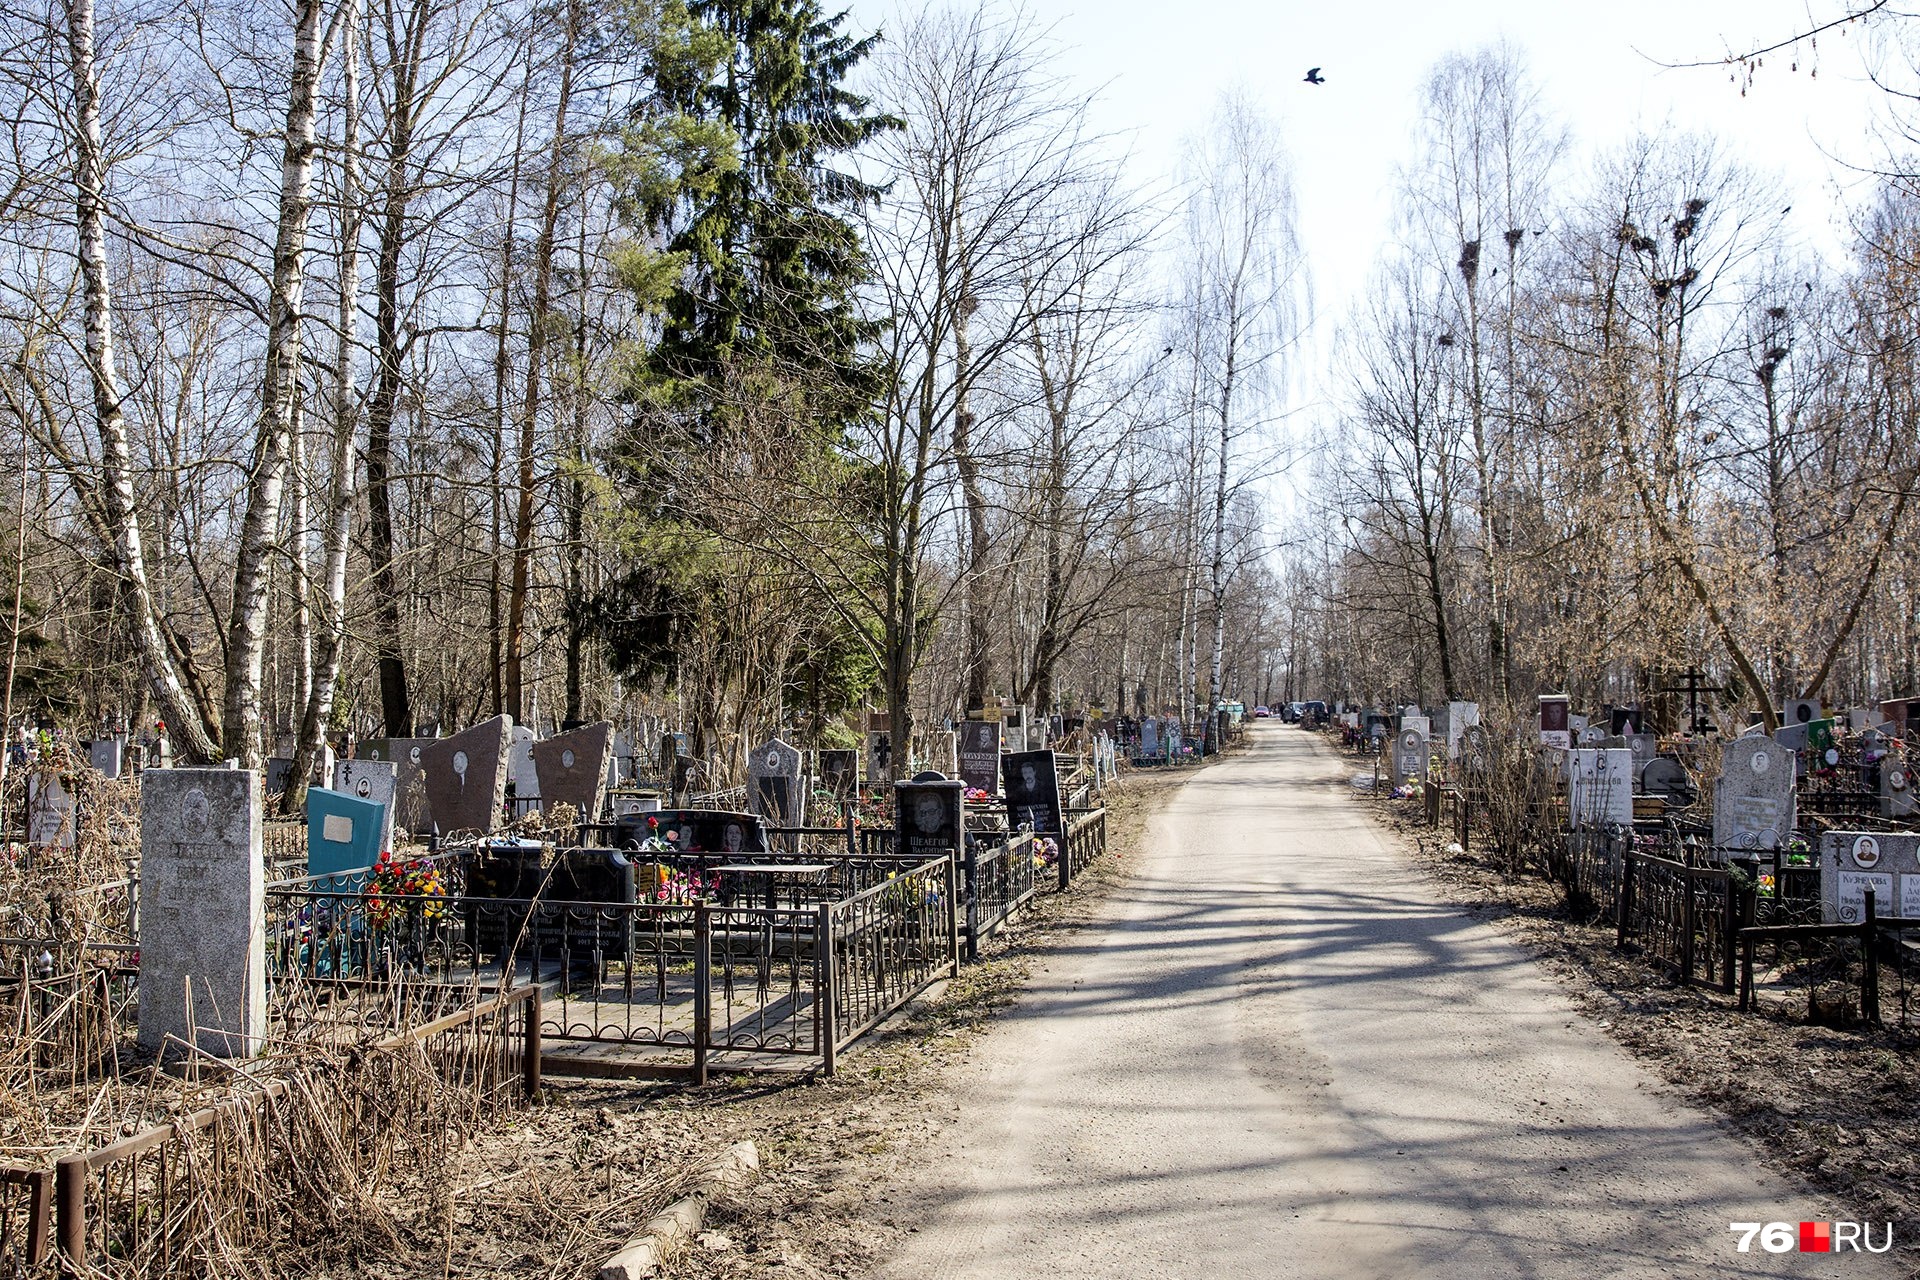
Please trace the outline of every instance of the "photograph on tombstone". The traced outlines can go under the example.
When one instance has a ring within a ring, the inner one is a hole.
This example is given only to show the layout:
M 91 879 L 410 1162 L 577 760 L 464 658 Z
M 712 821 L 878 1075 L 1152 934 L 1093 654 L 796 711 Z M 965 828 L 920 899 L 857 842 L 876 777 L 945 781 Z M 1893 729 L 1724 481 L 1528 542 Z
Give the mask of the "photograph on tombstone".
M 894 786 L 896 851 L 904 855 L 933 856 L 961 848 L 964 834 L 964 783 L 958 780 L 922 781 L 897 781 Z
M 773 826 L 803 826 L 805 794 L 802 784 L 802 755 L 796 748 L 778 739 L 772 739 L 753 748 L 749 754 L 748 781 L 749 809 Z
M 503 714 L 419 749 L 432 823 L 442 836 L 458 832 L 490 832 L 503 819 L 511 720 Z
M 1001 749 L 1001 725 L 995 721 L 969 720 L 962 723 L 959 730 L 958 759 L 958 772 L 969 788 L 991 794 L 998 793 Z
M 536 794 L 549 814 L 557 804 L 570 806 L 581 822 L 599 822 L 612 758 L 614 725 L 609 721 L 602 721 L 531 743 L 528 754 L 538 787 Z
M 1003 790 L 1009 813 L 1009 821 L 1015 828 L 1028 827 L 1039 835 L 1058 836 L 1063 832 L 1063 817 L 1055 752 L 1043 750 L 1031 752 L 1010 753 L 1003 757 Z
M 1762 734 L 1749 734 L 1728 742 L 1723 749 L 1721 773 L 1715 783 L 1712 839 L 1715 848 L 1741 850 L 1780 848 L 1793 828 L 1795 817 L 1795 753 Z

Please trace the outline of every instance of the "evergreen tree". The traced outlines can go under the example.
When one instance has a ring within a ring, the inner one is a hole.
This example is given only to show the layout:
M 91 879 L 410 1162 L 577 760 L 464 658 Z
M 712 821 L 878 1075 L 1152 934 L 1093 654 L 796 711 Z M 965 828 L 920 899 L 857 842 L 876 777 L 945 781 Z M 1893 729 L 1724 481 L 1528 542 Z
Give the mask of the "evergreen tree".
M 867 267 L 853 213 L 878 192 L 832 163 L 898 122 L 844 86 L 847 74 L 871 52 L 878 36 L 855 39 L 841 30 L 845 15 L 824 16 L 814 0 L 696 0 L 690 11 L 707 30 L 730 45 L 730 55 L 718 63 L 688 61 L 684 77 L 662 79 L 662 97 L 683 117 L 725 127 L 733 137 L 737 160 L 693 198 L 653 211 L 684 271 L 665 303 L 662 331 L 645 369 L 647 388 L 701 442 L 711 442 L 717 429 L 716 408 L 735 398 L 720 387 L 747 366 L 811 390 L 813 420 L 828 427 L 855 414 L 875 390 L 879 368 L 861 348 L 875 335 L 875 323 L 862 318 L 854 296 Z

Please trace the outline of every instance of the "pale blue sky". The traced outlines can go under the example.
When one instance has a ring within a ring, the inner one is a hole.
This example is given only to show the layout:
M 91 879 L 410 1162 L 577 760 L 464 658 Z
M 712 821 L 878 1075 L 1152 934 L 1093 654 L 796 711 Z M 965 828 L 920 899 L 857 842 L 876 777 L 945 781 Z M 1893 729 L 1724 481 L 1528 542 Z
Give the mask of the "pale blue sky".
M 1793 210 L 1789 227 L 1806 248 L 1837 256 L 1843 241 L 1847 198 L 1863 181 L 1827 156 L 1871 162 L 1881 150 L 1869 135 L 1883 98 L 1865 79 L 1862 54 L 1869 36 L 1857 26 L 1821 37 L 1814 76 L 1803 52 L 1797 73 L 1788 50 L 1768 57 L 1745 97 L 1724 68 L 1666 70 L 1652 61 L 1689 62 L 1767 43 L 1840 14 L 1842 0 L 1610 0 L 1603 4 L 1540 0 L 1388 0 L 1359 4 L 1211 0 L 1207 2 L 1030 0 L 1027 9 L 1062 45 L 1059 70 L 1093 98 L 1096 127 L 1133 138 L 1134 177 L 1141 186 L 1165 185 L 1176 168 L 1182 139 L 1204 124 L 1222 87 L 1244 84 L 1281 122 L 1296 160 L 1301 231 L 1314 282 L 1318 333 L 1295 381 L 1292 408 L 1300 421 L 1315 417 L 1327 337 L 1348 316 L 1389 233 L 1389 198 L 1396 167 L 1409 159 L 1419 84 L 1438 57 L 1505 39 L 1521 50 L 1550 107 L 1570 128 L 1575 162 L 1662 121 L 1715 134 L 1745 163 L 1778 176 Z M 857 0 L 855 21 L 883 26 L 919 5 L 911 0 Z M 1301 83 L 1312 65 L 1323 66 L 1324 86 Z

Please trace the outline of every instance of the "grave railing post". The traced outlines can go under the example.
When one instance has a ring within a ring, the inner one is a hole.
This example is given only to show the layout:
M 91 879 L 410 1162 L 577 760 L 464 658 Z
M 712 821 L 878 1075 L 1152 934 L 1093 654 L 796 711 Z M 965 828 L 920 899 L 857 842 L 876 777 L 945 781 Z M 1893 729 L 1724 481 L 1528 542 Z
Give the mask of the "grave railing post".
M 1722 991 L 1729 994 L 1734 992 L 1736 984 L 1734 969 L 1737 938 L 1741 915 L 1741 901 L 1745 892 L 1732 875 L 1728 873 L 1725 883 L 1725 894 L 1723 906 L 1722 945 Z
M 530 1103 L 538 1100 L 542 1085 L 543 1054 L 541 993 L 539 986 L 531 986 L 529 995 L 522 1004 L 524 1017 L 522 1074 L 525 1098 Z
M 1875 1026 L 1880 1025 L 1878 934 L 1876 893 L 1871 887 L 1864 891 L 1862 932 L 1863 964 L 1861 999 L 1863 1020 Z
M 965 912 L 966 916 L 965 935 L 967 960 L 973 961 L 978 959 L 979 909 L 980 887 L 977 850 L 969 841 L 964 851 Z
M 88 1172 L 85 1155 L 75 1154 L 60 1158 L 56 1164 L 55 1179 L 55 1201 L 56 1231 L 59 1247 L 75 1272 L 85 1272 L 88 1230 L 86 1220 L 85 1185 Z
M 823 1062 L 823 1073 L 830 1077 L 835 1074 L 837 1053 L 836 1011 L 837 1007 L 835 952 L 831 903 L 822 903 L 817 908 L 816 927 L 815 1004 L 818 1041 Z
M 1695 956 L 1695 931 L 1697 922 L 1694 887 L 1694 878 L 1684 869 L 1679 877 L 1683 894 L 1680 966 L 1682 971 L 1682 984 L 1693 983 L 1693 964 Z
M 703 1086 L 707 1083 L 708 1063 L 708 1046 L 711 1035 L 711 930 L 710 907 L 704 902 L 698 902 L 694 909 L 694 1056 L 693 1072 L 695 1084 Z
M 1633 909 L 1637 875 L 1636 854 L 1630 850 L 1625 855 L 1622 871 L 1622 882 L 1618 904 L 1617 921 L 1616 948 L 1623 947 L 1629 933 Z
M 950 851 L 942 867 L 945 881 L 945 899 L 948 927 L 948 948 L 951 976 L 957 977 L 960 969 L 959 936 L 960 916 L 956 894 L 958 887 L 958 867 L 954 851 Z

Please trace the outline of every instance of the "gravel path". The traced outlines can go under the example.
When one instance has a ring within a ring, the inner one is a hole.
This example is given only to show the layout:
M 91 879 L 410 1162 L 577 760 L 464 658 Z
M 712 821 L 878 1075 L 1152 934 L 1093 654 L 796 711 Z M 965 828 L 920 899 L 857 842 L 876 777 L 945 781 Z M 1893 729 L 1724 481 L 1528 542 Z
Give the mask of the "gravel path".
M 1128 1277 L 1673 1277 L 1802 1274 L 1879 1276 L 1903 1273 L 1889 1258 L 1737 1254 L 1728 1223 L 1854 1217 L 1845 1205 L 1822 1204 L 1763 1169 L 1753 1149 L 1670 1092 L 1571 1005 L 1516 945 L 1466 911 L 1434 905 L 1417 872 L 1349 796 L 1346 771 L 1313 734 L 1262 723 L 1250 753 L 1198 773 L 1157 816 L 1136 875 L 1112 895 L 1108 918 L 1038 970 L 1027 993 L 981 1040 L 957 1097 L 961 1122 L 892 1203 L 919 1227 L 877 1273 L 898 1280 Z

